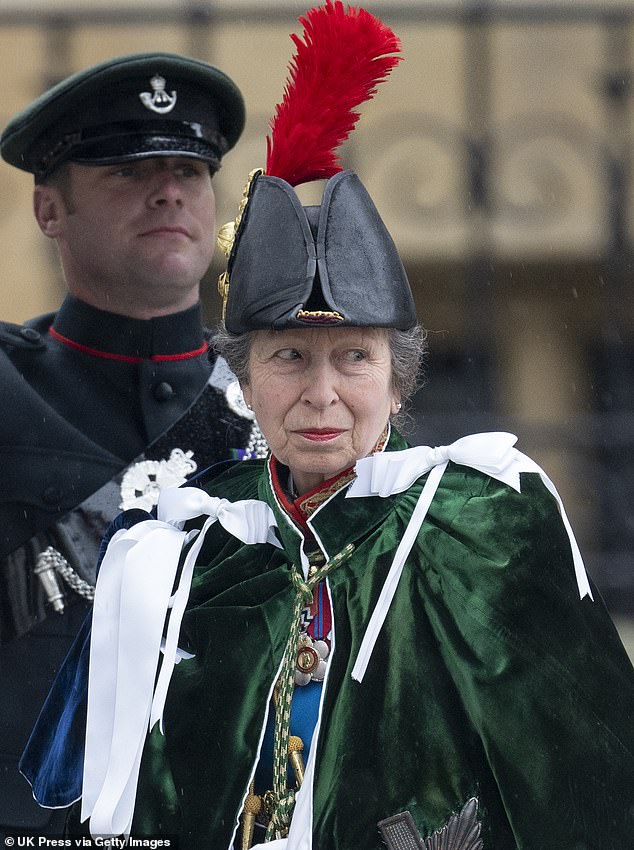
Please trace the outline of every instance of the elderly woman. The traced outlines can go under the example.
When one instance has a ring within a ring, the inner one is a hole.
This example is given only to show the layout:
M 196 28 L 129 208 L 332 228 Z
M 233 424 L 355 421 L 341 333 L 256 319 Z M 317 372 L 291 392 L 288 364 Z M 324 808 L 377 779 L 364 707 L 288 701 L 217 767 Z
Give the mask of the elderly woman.
M 512 434 L 481 434 L 440 449 L 409 447 L 394 427 L 415 381 L 425 345 L 405 273 L 380 216 L 356 174 L 342 171 L 328 180 L 319 207 L 303 207 L 289 182 L 268 172 L 251 178 L 234 235 L 228 238 L 229 264 L 223 283 L 226 328 L 217 345 L 238 376 L 245 398 L 270 446 L 270 457 L 238 464 L 203 485 L 163 492 L 157 519 L 123 515 L 100 569 L 93 619 L 85 743 L 72 731 L 82 724 L 82 664 L 69 661 L 23 763 L 37 797 L 50 805 L 66 805 L 82 793 L 82 814 L 94 835 L 178 836 L 180 848 L 243 848 L 377 850 L 381 847 L 436 850 L 626 850 L 634 828 L 634 682 L 630 663 L 600 600 L 591 588 L 559 496 L 544 471 L 515 448 Z

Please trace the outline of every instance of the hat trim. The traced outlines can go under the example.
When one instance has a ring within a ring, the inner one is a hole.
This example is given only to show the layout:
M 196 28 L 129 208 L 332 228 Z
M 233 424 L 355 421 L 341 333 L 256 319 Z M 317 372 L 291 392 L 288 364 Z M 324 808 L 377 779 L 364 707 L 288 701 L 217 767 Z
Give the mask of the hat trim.
M 301 309 L 296 314 L 296 319 L 307 324 L 316 325 L 334 325 L 345 321 L 345 317 L 336 311 L 324 311 L 320 310 L 316 311 Z
M 82 157 L 80 149 L 75 156 L 72 151 L 97 143 L 104 143 L 127 137 L 146 137 L 149 145 L 151 139 L 174 140 L 174 145 L 181 145 L 174 151 L 158 148 L 155 155 L 164 156 L 173 154 L 182 156 L 193 155 L 198 158 L 207 160 L 219 166 L 221 157 L 228 147 L 225 137 L 217 130 L 196 122 L 174 121 L 131 121 L 86 128 L 68 133 L 52 145 L 47 146 L 41 154 L 37 149 L 30 156 L 33 172 L 39 181 L 44 178 L 63 162 L 69 160 L 108 164 L 137 158 L 141 155 L 150 156 L 155 151 L 134 151 L 114 155 Z M 190 151 L 183 146 L 183 142 L 199 143 L 200 149 Z M 208 156 L 202 149 L 206 143 L 210 149 Z M 44 148 L 44 140 L 37 147 Z

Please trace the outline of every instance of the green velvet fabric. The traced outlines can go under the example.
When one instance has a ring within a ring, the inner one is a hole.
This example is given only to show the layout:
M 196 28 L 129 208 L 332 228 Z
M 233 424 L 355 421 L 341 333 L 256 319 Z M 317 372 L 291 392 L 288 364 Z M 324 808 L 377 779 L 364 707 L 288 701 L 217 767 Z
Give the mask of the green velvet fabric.
M 377 821 L 409 809 L 423 838 L 443 826 L 470 796 L 477 795 L 485 850 L 622 850 L 633 845 L 634 825 L 634 673 L 598 594 L 580 601 L 568 541 L 555 502 L 536 474 L 523 474 L 521 494 L 475 470 L 449 464 L 406 566 L 362 684 L 350 676 L 366 626 L 425 479 L 420 479 L 408 492 L 389 497 L 345 498 L 345 489 L 316 511 L 310 522 L 328 557 L 354 542 L 354 555 L 328 579 L 332 595 L 334 639 L 316 754 L 313 835 L 314 850 L 381 850 Z M 165 711 L 165 736 L 152 732 L 144 756 L 132 834 L 180 834 L 181 848 L 229 848 L 253 767 L 270 695 L 291 625 L 291 563 L 299 563 L 300 534 L 276 503 L 264 462 L 246 462 L 213 482 L 208 491 L 232 500 L 257 497 L 268 501 L 276 514 L 284 551 L 268 545 L 244 546 L 215 525 L 203 547 L 180 642 L 196 656 L 176 666 Z M 403 448 L 401 438 L 393 434 L 388 449 Z

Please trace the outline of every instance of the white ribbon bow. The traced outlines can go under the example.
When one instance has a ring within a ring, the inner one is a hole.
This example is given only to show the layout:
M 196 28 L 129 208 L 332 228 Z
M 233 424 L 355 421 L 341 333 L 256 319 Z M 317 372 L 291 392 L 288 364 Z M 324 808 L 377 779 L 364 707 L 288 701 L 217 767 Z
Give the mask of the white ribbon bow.
M 157 721 L 161 724 L 167 691 L 175 663 L 179 660 L 178 637 L 190 590 L 194 566 L 208 530 L 216 521 L 245 544 L 268 543 L 280 546 L 274 532 L 276 522 L 270 507 L 261 501 L 249 500 L 233 503 L 210 496 L 198 488 L 170 488 L 161 492 L 157 520 L 149 520 L 116 533 L 110 542 L 98 575 L 93 613 L 88 688 L 88 702 L 81 819 L 89 818 L 92 836 L 129 834 L 132 820 L 142 752 L 147 733 Z M 182 530 L 185 521 L 201 515 L 207 516 L 202 529 L 188 534 Z M 172 593 L 183 545 L 193 539 L 193 543 L 185 559 L 176 591 Z M 169 608 L 171 612 L 164 642 L 162 633 Z M 154 686 L 161 649 L 163 658 L 159 675 Z
M 423 474 L 430 472 L 400 543 L 364 635 L 351 676 L 361 683 L 367 668 L 373 649 L 395 593 L 406 560 L 412 548 L 449 461 L 474 468 L 510 486 L 520 493 L 520 472 L 534 472 L 539 474 L 544 484 L 557 501 L 563 523 L 569 538 L 580 599 L 587 595 L 592 599 L 592 594 L 581 554 L 561 499 L 553 483 L 544 471 L 531 459 L 514 448 L 517 439 L 515 435 L 502 432 L 489 432 L 464 437 L 447 446 L 433 448 L 421 446 L 401 451 L 376 454 L 358 461 L 355 468 L 357 476 L 346 493 L 346 498 L 369 496 L 387 496 L 405 491 Z

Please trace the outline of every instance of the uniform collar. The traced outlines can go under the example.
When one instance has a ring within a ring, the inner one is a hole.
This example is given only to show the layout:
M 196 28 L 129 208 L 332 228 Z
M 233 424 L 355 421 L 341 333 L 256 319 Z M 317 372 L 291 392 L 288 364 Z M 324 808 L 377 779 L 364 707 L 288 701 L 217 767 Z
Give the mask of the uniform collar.
M 68 294 L 50 328 L 51 335 L 61 343 L 85 353 L 110 359 L 138 362 L 144 360 L 178 360 L 198 356 L 206 351 L 207 346 L 202 325 L 201 308 L 199 304 L 180 312 L 147 320 L 136 319 L 100 310 Z

